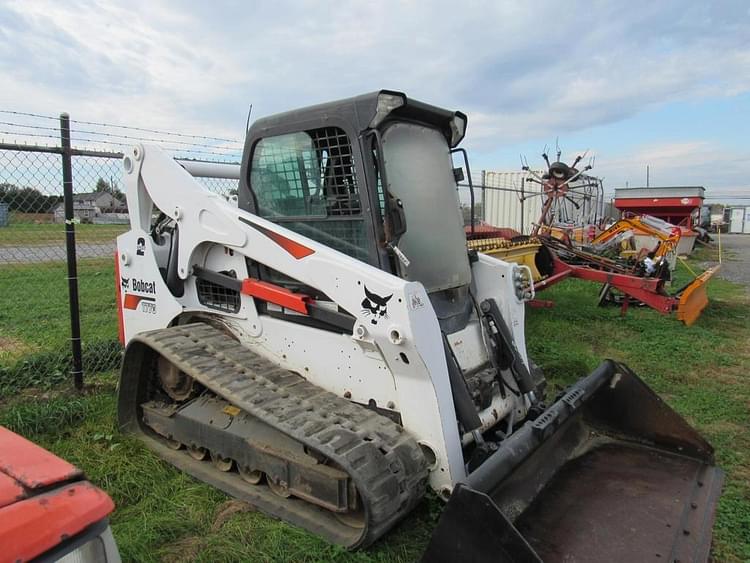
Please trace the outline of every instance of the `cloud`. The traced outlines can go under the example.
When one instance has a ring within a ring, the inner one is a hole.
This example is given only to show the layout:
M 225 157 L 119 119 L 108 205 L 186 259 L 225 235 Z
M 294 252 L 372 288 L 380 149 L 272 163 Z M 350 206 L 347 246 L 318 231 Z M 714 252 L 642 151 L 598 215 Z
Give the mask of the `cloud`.
M 385 87 L 400 89 L 419 99 L 465 111 L 469 114 L 468 148 L 502 148 L 524 140 L 548 138 L 616 122 L 674 101 L 733 96 L 750 91 L 750 15 L 743 0 L 706 3 L 667 0 L 659 2 L 547 2 L 481 1 L 460 6 L 444 1 L 429 3 L 384 0 L 380 2 L 286 1 L 249 3 L 229 0 L 206 2 L 132 0 L 126 4 L 104 1 L 11 0 L 0 6 L 0 107 L 53 114 L 64 110 L 79 118 L 241 138 L 250 103 L 255 117 Z
M 22 105 L 50 114 L 65 109 L 86 119 L 136 123 L 181 129 L 187 124 L 207 126 L 193 115 L 204 105 L 220 105 L 224 99 L 224 92 L 237 85 L 241 70 L 214 52 L 196 49 L 191 37 L 199 33 L 198 22 L 191 17 L 181 16 L 181 10 L 161 11 L 158 5 L 131 3 L 129 9 L 108 2 L 23 2 L 7 4 L 11 25 L 2 27 L 5 40 L 0 62 L 7 86 L 0 99 L 5 107 Z M 213 131 L 223 129 L 225 123 L 213 123 Z
M 707 197 L 733 197 L 750 194 L 750 179 L 747 174 L 750 169 L 750 151 L 746 150 L 730 149 L 709 141 L 692 140 L 680 142 L 643 146 L 632 152 L 619 157 L 610 158 L 598 156 L 596 170 L 597 175 L 604 177 L 608 192 L 617 187 L 623 187 L 627 181 L 631 187 L 645 185 L 647 164 L 650 170 L 650 184 L 663 186 L 692 184 L 704 185 L 707 189 Z

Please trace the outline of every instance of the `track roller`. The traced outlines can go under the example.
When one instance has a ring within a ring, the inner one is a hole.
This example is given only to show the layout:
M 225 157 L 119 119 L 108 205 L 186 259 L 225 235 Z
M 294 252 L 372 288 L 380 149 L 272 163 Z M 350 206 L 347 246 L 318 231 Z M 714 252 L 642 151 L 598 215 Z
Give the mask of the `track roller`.
M 210 456 L 213 464 L 217 469 L 223 472 L 227 472 L 231 471 L 234 465 L 234 461 L 230 458 L 226 458 L 215 452 L 211 452 Z
M 168 447 L 173 450 L 178 450 L 182 449 L 183 445 L 180 441 L 172 439 L 165 439 L 166 442 Z
M 263 477 L 263 473 L 257 470 L 253 470 L 248 467 L 238 465 L 238 471 L 243 480 L 251 484 L 259 484 Z
M 288 486 L 280 481 L 275 481 L 269 477 L 267 480 L 269 488 L 277 495 L 283 498 L 288 498 L 292 495 L 289 491 Z
M 201 461 L 207 458 L 208 453 L 206 449 L 202 447 L 194 446 L 190 446 L 188 449 L 190 456 L 196 460 Z

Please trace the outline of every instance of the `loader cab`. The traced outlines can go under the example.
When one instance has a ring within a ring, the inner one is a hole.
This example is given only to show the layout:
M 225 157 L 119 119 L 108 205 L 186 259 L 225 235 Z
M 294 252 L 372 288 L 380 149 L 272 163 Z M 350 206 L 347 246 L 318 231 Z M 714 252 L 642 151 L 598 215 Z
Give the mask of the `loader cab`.
M 353 257 L 408 280 L 421 281 L 435 302 L 456 302 L 455 294 L 467 292 L 471 276 L 451 150 L 463 139 L 467 120 L 465 115 L 409 99 L 402 92 L 382 91 L 284 113 L 258 120 L 248 131 L 245 145 L 238 202 L 240 207 Z

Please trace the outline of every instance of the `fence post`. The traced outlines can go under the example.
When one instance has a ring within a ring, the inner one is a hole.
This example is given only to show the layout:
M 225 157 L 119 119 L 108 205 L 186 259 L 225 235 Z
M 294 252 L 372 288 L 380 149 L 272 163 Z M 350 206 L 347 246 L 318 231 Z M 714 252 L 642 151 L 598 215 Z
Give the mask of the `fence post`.
M 521 234 L 525 234 L 525 207 L 524 209 L 525 203 L 525 190 L 526 176 L 521 177 L 521 194 L 520 203 L 521 223 L 520 221 L 521 229 Z
M 482 217 L 482 221 L 485 222 L 486 220 L 486 190 L 485 186 L 486 174 L 486 170 L 482 169 L 481 172 L 481 195 Z
M 71 148 L 70 129 L 70 121 L 68 113 L 61 113 L 60 118 L 60 125 L 62 152 L 62 168 L 66 242 L 67 272 L 71 329 L 72 373 L 75 388 L 80 391 L 83 387 L 82 349 L 81 345 L 79 301 L 75 235 Z

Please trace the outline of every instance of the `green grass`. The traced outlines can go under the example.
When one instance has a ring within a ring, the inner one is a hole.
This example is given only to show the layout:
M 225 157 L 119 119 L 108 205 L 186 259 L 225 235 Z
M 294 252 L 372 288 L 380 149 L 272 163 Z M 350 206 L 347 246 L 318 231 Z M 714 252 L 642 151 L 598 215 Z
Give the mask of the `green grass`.
M 81 397 L 68 392 L 49 392 L 42 401 L 21 397 L 7 403 L 0 413 L 0 423 L 28 437 L 82 468 L 90 479 L 109 493 L 118 507 L 110 520 L 124 560 L 143 562 L 164 560 L 181 561 L 193 559 L 206 562 L 240 560 L 267 561 L 387 561 L 416 559 L 424 545 L 437 514 L 426 501 L 386 542 L 381 542 L 370 551 L 352 554 L 305 532 L 254 512 L 238 513 L 224 522 L 219 514 L 232 504 L 225 495 L 178 472 L 145 449 L 138 441 L 119 434 L 114 426 L 116 375 L 108 372 L 89 380 L 94 390 Z
M 696 323 L 689 328 L 648 308 L 630 308 L 626 316 L 621 318 L 618 307 L 602 308 L 596 306 L 596 286 L 579 280 L 570 280 L 545 293 L 544 298 L 553 298 L 556 304 L 552 309 L 530 311 L 527 324 L 529 352 L 542 366 L 554 389 L 561 389 L 595 367 L 602 358 L 612 358 L 627 364 L 714 445 L 718 464 L 727 472 L 727 479 L 719 506 L 714 534 L 714 556 L 716 561 L 750 561 L 750 381 L 747 376 L 750 370 L 750 305 L 745 288 L 714 277 L 708 286 L 710 303 Z M 678 271 L 677 286 L 692 276 L 688 272 Z M 710 256 L 698 252 L 697 259 L 702 260 Z
M 442 507 L 433 497 L 424 502 L 390 534 L 366 551 L 348 553 L 294 527 L 253 512 L 231 513 L 235 505 L 223 494 L 180 473 L 159 460 L 133 439 L 120 435 L 115 428 L 115 373 L 111 371 L 88 378 L 89 391 L 78 396 L 59 386 L 26 390 L 15 384 L 13 398 L 0 399 L 0 421 L 76 464 L 112 496 L 117 506 L 111 521 L 124 561 L 338 561 L 375 562 L 416 560 L 426 545 Z M 566 281 L 539 296 L 556 301 L 552 309 L 529 309 L 527 316 L 527 340 L 530 354 L 543 367 L 550 381 L 550 396 L 592 370 L 606 356 L 626 363 L 715 445 L 717 462 L 728 473 L 714 528 L 714 560 L 725 562 L 750 561 L 750 381 L 750 304 L 745 288 L 714 278 L 709 285 L 710 305 L 692 328 L 645 308 L 631 307 L 624 319 L 617 308 L 596 307 L 597 285 L 575 280 Z M 114 336 L 113 298 L 111 265 L 91 263 L 88 299 L 101 299 L 100 322 L 87 325 L 90 330 L 107 325 L 106 339 Z M 30 288 L 26 296 L 34 305 L 15 309 L 13 315 L 40 315 L 32 322 L 64 338 L 66 323 L 55 321 L 55 317 L 32 312 L 43 303 Z M 15 337 L 31 346 L 43 346 L 44 338 L 32 327 L 15 327 Z M 12 325 L 11 316 L 0 317 L 0 328 Z M 54 286 L 65 296 L 65 278 Z M 4 287 L 18 288 L 24 276 Z
M 0 398 L 29 386 L 48 386 L 64 379 L 70 368 L 70 320 L 68 304 L 68 285 L 66 264 L 61 262 L 38 264 L 17 264 L 0 266 L 0 294 L 3 298 L 3 305 L 0 309 Z M 108 259 L 81 259 L 78 264 L 81 333 L 84 345 L 84 367 L 88 372 L 115 367 L 119 361 L 120 347 L 117 341 L 117 325 L 114 278 L 114 258 Z
M 31 222 L 13 222 L 9 225 L 0 228 L 0 248 L 22 246 L 62 245 L 65 241 L 65 226 L 61 223 L 44 223 L 38 224 Z M 75 228 L 76 242 L 86 244 L 110 242 L 128 229 L 129 225 L 109 225 L 77 224 Z

